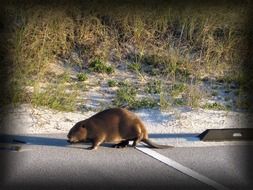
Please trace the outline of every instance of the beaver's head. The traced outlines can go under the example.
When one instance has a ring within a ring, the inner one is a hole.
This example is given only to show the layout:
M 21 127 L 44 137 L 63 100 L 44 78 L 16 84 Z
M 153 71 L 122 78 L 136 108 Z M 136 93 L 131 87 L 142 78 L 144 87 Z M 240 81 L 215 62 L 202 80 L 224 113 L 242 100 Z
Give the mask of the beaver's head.
M 83 122 L 79 122 L 75 124 L 70 130 L 67 136 L 69 144 L 70 143 L 76 143 L 81 141 L 85 141 L 87 136 L 87 131 L 85 127 Z

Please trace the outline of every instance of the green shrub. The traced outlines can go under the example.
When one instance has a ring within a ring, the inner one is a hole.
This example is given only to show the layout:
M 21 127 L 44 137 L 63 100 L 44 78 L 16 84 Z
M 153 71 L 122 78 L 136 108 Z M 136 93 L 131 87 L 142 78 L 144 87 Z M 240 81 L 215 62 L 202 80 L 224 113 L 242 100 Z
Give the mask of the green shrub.
M 71 111 L 75 110 L 76 102 L 76 101 L 78 94 L 76 91 L 72 92 L 66 92 L 66 86 L 61 84 L 59 85 L 51 85 L 42 91 L 38 91 L 36 90 L 33 94 L 32 98 L 31 99 L 31 103 L 36 106 L 44 106 L 49 108 L 54 109 L 61 111 Z
M 117 85 L 117 81 L 113 80 L 108 80 L 108 86 L 111 87 L 115 87 Z
M 229 109 L 225 106 L 216 102 L 214 103 L 207 103 L 201 107 L 205 109 L 218 110 L 225 110 Z
M 133 85 L 126 82 L 125 83 L 123 82 L 120 87 L 116 92 L 116 96 L 114 101 L 114 105 L 119 106 L 117 107 L 126 106 L 130 108 L 130 109 L 147 108 L 151 108 L 159 106 L 159 101 L 152 98 L 148 98 L 146 97 L 141 99 L 137 99 L 137 92 L 136 90 L 137 88 L 133 86 Z
M 120 87 L 116 92 L 116 97 L 114 101 L 114 104 L 119 107 L 125 105 L 127 105 L 132 106 L 136 100 L 136 96 L 137 92 L 136 93 L 136 88 L 132 87 L 134 86 L 126 85 L 124 85 Z
M 89 66 L 89 70 L 95 72 L 101 73 L 105 73 L 110 74 L 114 72 L 114 71 L 113 67 L 109 66 L 108 66 L 100 60 L 98 59 L 96 59 L 90 63 Z
M 88 79 L 87 74 L 85 73 L 78 73 L 77 76 L 78 81 L 84 81 Z
M 159 80 L 152 80 L 152 81 L 147 83 L 147 87 L 145 89 L 146 92 L 153 94 L 160 94 L 161 90 L 161 81 Z
M 143 98 L 143 99 L 135 101 L 136 102 L 133 102 L 132 108 L 136 109 L 141 108 L 152 108 L 157 107 L 159 106 L 158 102 L 160 102 L 152 98 Z

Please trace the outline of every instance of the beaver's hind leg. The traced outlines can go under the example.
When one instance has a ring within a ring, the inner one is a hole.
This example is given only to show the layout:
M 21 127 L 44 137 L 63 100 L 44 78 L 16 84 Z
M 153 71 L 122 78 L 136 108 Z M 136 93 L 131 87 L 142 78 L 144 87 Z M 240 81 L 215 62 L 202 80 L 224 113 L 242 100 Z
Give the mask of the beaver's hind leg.
M 129 140 L 123 140 L 119 143 L 112 146 L 115 148 L 124 148 L 128 146 L 129 142 Z

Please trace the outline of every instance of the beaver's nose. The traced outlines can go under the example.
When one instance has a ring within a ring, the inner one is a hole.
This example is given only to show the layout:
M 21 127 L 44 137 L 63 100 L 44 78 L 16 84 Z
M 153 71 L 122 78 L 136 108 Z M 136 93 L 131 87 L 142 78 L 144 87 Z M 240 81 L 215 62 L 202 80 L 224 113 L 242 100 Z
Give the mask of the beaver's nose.
M 68 133 L 67 138 L 70 139 L 70 135 Z

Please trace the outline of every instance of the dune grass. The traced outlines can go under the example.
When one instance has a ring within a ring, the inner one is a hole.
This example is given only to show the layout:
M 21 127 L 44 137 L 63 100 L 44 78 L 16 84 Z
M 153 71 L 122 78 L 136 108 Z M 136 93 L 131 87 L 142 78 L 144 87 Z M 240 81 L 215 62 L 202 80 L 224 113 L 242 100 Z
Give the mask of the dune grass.
M 8 17 L 10 23 L 8 27 L 9 37 L 7 46 L 9 50 L 11 66 L 10 95 L 10 100 L 17 102 L 28 102 L 32 100 L 34 104 L 43 105 L 55 108 L 62 104 L 69 105 L 65 108 L 73 107 L 73 101 L 61 101 L 57 98 L 66 95 L 59 84 L 54 87 L 62 90 L 50 90 L 42 94 L 32 94 L 28 99 L 24 87 L 44 80 L 48 65 L 63 60 L 69 64 L 81 68 L 89 68 L 93 71 L 104 72 L 109 75 L 113 73 L 115 67 L 120 64 L 126 64 L 129 70 L 135 72 L 140 76 L 147 74 L 170 80 L 174 83 L 178 81 L 189 82 L 189 77 L 199 80 L 204 77 L 212 76 L 237 81 L 244 81 L 241 67 L 244 61 L 244 49 L 246 32 L 244 26 L 247 14 L 247 4 L 234 5 L 226 4 L 219 6 L 179 6 L 163 1 L 157 4 L 153 2 L 143 4 L 139 3 L 124 2 L 106 3 L 102 1 L 89 1 L 81 4 L 69 2 L 68 6 L 49 6 L 25 3 L 21 7 L 12 2 L 5 6 L 5 13 Z M 180 86 L 174 86 L 173 92 L 175 96 L 185 90 L 187 105 L 196 106 L 201 93 L 196 91 L 195 87 L 187 88 Z M 161 95 L 161 105 L 167 104 L 165 95 L 170 93 L 167 88 L 161 88 L 159 84 L 151 84 L 156 87 L 149 86 L 148 90 L 154 93 L 158 90 Z M 86 76 L 79 75 L 79 80 L 86 80 Z

